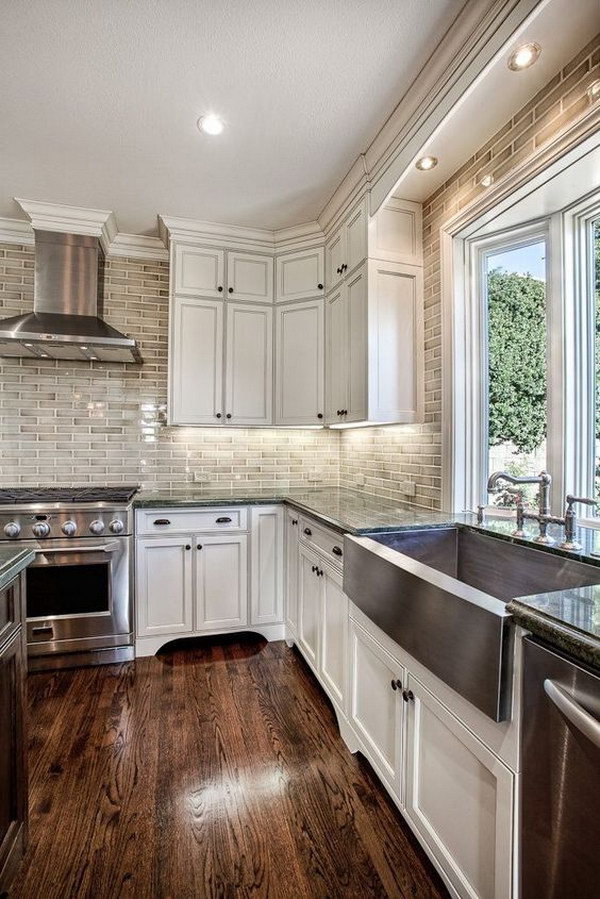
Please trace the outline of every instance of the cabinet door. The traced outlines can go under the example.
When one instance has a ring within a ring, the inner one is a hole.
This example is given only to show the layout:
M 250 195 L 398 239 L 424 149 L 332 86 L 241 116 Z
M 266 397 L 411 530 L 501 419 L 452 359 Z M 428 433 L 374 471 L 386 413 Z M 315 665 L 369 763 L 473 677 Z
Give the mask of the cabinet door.
M 188 633 L 192 632 L 192 537 L 178 537 L 150 538 L 136 541 L 136 582 L 137 636 Z
M 283 621 L 283 558 L 284 554 L 283 509 L 279 504 L 272 506 L 256 506 L 251 508 L 251 624 L 277 623 Z
M 231 303 L 227 307 L 226 396 L 226 422 L 239 425 L 269 425 L 272 421 L 272 307 L 239 305 Z
M 184 296 L 195 297 L 217 298 L 223 296 L 224 274 L 224 252 L 218 249 L 206 248 L 183 244 L 175 244 L 172 254 L 171 263 L 174 269 L 172 276 L 172 282 L 174 286 L 174 293 Z
M 362 421 L 368 418 L 367 399 L 368 387 L 367 383 L 368 343 L 367 320 L 367 298 L 368 276 L 367 266 L 365 265 L 347 278 L 346 284 L 345 302 L 346 342 L 346 401 L 344 407 L 347 411 L 343 421 Z
M 348 659 L 348 600 L 342 589 L 342 575 L 327 565 L 323 565 L 322 594 L 320 673 L 326 688 L 331 696 L 343 711 L 346 711 Z
M 221 423 L 223 419 L 217 417 L 223 410 L 223 302 L 175 297 L 171 309 L 171 327 L 169 361 L 169 422 L 175 425 L 212 425 Z
M 299 645 L 308 662 L 318 671 L 320 629 L 321 601 L 321 578 L 317 575 L 316 570 L 319 566 L 319 558 L 304 547 L 300 545 L 298 631 Z
M 326 361 L 325 368 L 326 390 L 326 423 L 338 423 L 344 420 L 339 411 L 347 408 L 348 390 L 347 318 L 347 306 L 345 300 L 346 294 L 345 285 L 340 285 L 337 290 L 328 296 L 326 300 Z
M 0 890 L 7 891 L 21 857 L 27 824 L 27 785 L 24 694 L 25 674 L 25 655 L 22 631 L 20 627 L 4 646 L 0 655 L 0 868 Z
M 195 629 L 199 631 L 233 627 L 248 624 L 247 535 L 236 535 L 222 534 L 217 536 L 196 536 L 194 543 L 194 553 L 196 565 L 195 618 Z
M 366 200 L 361 200 L 351 211 L 345 220 L 344 227 L 346 236 L 345 241 L 344 276 L 348 275 L 367 258 L 368 248 L 368 236 Z
M 504 899 L 511 896 L 513 779 L 511 772 L 414 677 L 409 674 L 408 686 L 413 696 L 408 703 L 406 811 L 420 836 L 440 862 L 459 895 L 484 899 Z
M 372 261 L 369 270 L 369 420 L 385 422 L 418 422 L 422 416 L 423 291 L 422 268 L 398 264 Z
M 298 630 L 298 603 L 299 581 L 299 517 L 296 511 L 286 507 L 285 513 L 285 613 L 286 635 L 288 639 L 296 637 Z
M 286 254 L 276 257 L 276 301 L 281 302 L 306 299 L 317 296 L 324 291 L 324 247 L 319 247 Z
M 392 261 L 414 265 L 422 265 L 422 204 L 391 197 L 378 211 L 369 222 L 369 258 Z
M 266 303 L 273 301 L 273 257 L 241 252 L 229 251 L 227 258 L 227 295 L 234 301 L 240 300 Z
M 276 313 L 276 425 L 324 424 L 324 311 L 323 300 L 317 300 L 278 307 Z
M 364 747 L 364 751 L 376 770 L 397 798 L 401 800 L 402 736 L 404 669 L 365 631 L 355 621 L 350 622 L 350 659 L 351 681 L 349 710 L 351 721 Z
M 344 277 L 344 273 L 343 264 L 345 263 L 347 230 L 344 222 L 340 227 L 331 237 L 327 243 L 325 249 L 326 277 L 326 288 L 328 291 L 335 287 Z

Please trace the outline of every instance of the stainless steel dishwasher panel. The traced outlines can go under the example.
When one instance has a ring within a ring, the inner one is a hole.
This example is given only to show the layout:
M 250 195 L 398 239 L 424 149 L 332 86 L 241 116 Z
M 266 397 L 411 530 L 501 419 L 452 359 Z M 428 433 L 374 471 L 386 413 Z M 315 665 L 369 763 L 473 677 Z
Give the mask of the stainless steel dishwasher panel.
M 521 899 L 591 899 L 600 895 L 600 676 L 530 638 L 524 640 L 523 748 L 521 819 Z

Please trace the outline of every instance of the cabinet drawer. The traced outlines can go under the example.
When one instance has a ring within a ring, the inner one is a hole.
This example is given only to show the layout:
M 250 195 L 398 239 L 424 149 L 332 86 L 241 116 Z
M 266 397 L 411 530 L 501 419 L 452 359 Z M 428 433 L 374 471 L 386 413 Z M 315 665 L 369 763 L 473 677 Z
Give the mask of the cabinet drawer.
M 312 519 L 302 517 L 300 520 L 300 534 L 301 540 L 309 545 L 334 565 L 339 567 L 343 567 L 343 536 L 318 525 Z
M 20 587 L 20 578 L 17 577 L 7 585 L 4 589 L 0 591 L 0 644 L 2 644 L 13 635 L 22 622 L 21 598 Z
M 183 532 L 199 532 L 242 531 L 247 529 L 247 509 L 243 507 L 228 508 L 184 509 L 170 510 L 166 509 L 138 511 L 136 518 L 136 531 L 138 535 Z

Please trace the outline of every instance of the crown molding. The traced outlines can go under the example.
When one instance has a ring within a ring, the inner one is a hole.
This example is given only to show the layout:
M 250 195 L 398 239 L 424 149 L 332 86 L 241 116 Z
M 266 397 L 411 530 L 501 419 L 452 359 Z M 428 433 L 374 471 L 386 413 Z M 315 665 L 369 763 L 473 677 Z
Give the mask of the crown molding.
M 109 247 L 107 255 L 110 257 L 128 257 L 159 261 L 168 261 L 169 257 L 168 251 L 160 237 L 154 237 L 142 235 L 129 234 L 120 232 L 115 237 Z
M 34 229 L 87 235 L 99 238 L 103 251 L 107 254 L 111 243 L 117 235 L 117 228 L 115 216 L 111 211 L 64 205 L 18 198 L 14 198 L 29 218 Z
M 30 223 L 24 220 L 7 218 L 0 218 L 0 243 L 8 244 L 29 245 L 34 245 L 34 234 L 33 229 Z
M 324 234 L 318 222 L 308 222 L 275 231 L 213 222 L 200 221 L 186 218 L 158 215 L 159 235 L 168 247 L 171 241 L 201 243 L 219 247 L 269 253 L 288 252 L 324 242 Z
M 273 232 L 274 239 L 275 253 L 291 252 L 318 244 L 324 242 L 325 238 L 324 232 L 317 221 L 313 221 L 277 230 Z

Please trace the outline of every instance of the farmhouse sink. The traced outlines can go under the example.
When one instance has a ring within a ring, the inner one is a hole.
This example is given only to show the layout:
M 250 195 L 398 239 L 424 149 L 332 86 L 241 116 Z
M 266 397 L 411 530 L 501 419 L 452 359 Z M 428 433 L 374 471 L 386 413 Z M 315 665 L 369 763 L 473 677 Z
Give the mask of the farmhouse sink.
M 600 568 L 459 527 L 447 527 L 345 537 L 344 591 L 356 606 L 403 648 L 451 687 L 497 722 L 509 716 L 510 674 L 513 633 L 504 603 L 516 597 L 591 585 L 600 583 Z

